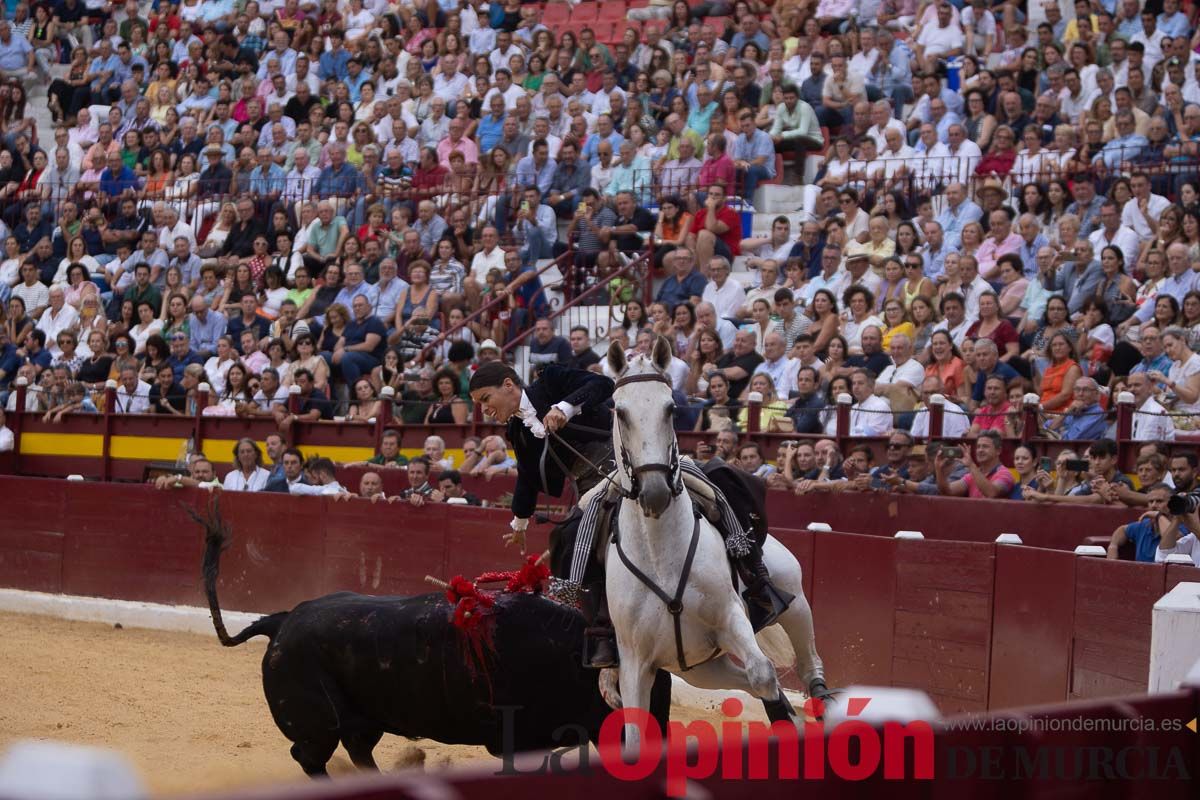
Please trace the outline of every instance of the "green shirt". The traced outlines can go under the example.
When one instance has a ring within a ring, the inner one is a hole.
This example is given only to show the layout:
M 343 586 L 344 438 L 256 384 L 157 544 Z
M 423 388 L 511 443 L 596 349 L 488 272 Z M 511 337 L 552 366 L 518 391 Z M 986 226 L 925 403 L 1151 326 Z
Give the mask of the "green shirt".
M 814 111 L 810 105 L 802 100 L 798 100 L 794 111 L 789 112 L 785 104 L 781 103 L 776 106 L 776 115 L 770 131 L 772 137 L 778 136 L 785 140 L 799 139 L 809 144 L 819 147 L 823 145 L 824 141 L 819 122 Z
M 369 459 L 367 463 L 378 465 L 385 465 L 404 466 L 409 463 L 409 459 L 405 456 L 401 454 L 397 454 L 393 459 L 386 459 L 381 453 Z
M 336 249 L 341 231 L 347 227 L 346 219 L 340 215 L 334 217 L 328 226 L 324 226 L 319 219 L 313 221 L 309 229 L 308 244 L 316 249 L 321 256 L 332 255 Z

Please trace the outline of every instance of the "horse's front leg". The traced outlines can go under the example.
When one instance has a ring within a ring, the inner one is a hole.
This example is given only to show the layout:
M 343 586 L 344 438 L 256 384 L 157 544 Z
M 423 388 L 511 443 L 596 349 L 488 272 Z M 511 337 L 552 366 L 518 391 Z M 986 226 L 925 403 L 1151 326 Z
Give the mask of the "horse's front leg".
M 721 649 L 736 656 L 744 665 L 745 676 L 749 692 L 758 698 L 764 700 L 775 700 L 779 695 L 780 689 L 776 671 L 772 663 L 762 651 L 756 640 L 749 620 L 741 608 L 727 614 L 727 623 L 716 631 L 718 644 Z
M 619 687 L 622 709 L 639 709 L 647 713 L 647 724 L 653 724 L 653 720 L 649 717 L 651 693 L 656 671 L 646 664 L 640 663 L 634 656 L 633 647 L 619 646 L 622 656 L 619 668 Z M 638 758 L 642 744 L 641 729 L 637 722 L 627 721 L 624 727 L 624 743 L 623 752 L 635 759 Z

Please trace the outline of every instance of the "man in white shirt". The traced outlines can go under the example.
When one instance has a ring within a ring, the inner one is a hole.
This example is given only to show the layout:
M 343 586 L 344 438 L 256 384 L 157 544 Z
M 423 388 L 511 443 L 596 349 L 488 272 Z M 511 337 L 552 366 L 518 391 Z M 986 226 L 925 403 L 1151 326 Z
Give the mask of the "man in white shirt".
M 947 146 L 949 155 L 952 159 L 949 169 L 950 179 L 958 182 L 969 183 L 977 165 L 982 157 L 982 152 L 977 143 L 967 138 L 966 128 L 957 122 L 949 126 L 947 130 Z
M 1133 394 L 1135 411 L 1132 416 L 1132 425 L 1131 438 L 1135 441 L 1175 441 L 1175 427 L 1172 419 L 1154 397 L 1156 386 L 1144 370 L 1130 373 L 1128 380 L 1128 389 Z
M 909 408 L 915 400 L 924 377 L 924 367 L 912 357 L 913 344 L 906 334 L 898 333 L 892 336 L 888 346 L 893 363 L 882 371 L 875 382 L 875 394 L 894 400 L 904 397 L 909 399 Z
M 713 256 L 709 263 L 709 272 L 710 280 L 706 286 L 702 297 L 703 301 L 712 303 L 719 317 L 731 319 L 741 319 L 746 301 L 745 292 L 739 282 L 730 279 L 731 267 L 730 262 L 722 256 Z
M 700 331 L 705 329 L 715 331 L 720 338 L 724 349 L 729 350 L 733 347 L 738 329 L 733 323 L 723 317 L 718 316 L 715 306 L 709 302 L 702 302 L 696 305 L 696 330 Z
M 787 399 L 796 386 L 796 376 L 800 364 L 794 359 L 788 358 L 786 350 L 786 340 L 780 332 L 770 332 L 765 338 L 763 348 L 764 361 L 758 365 L 754 372 L 766 374 L 770 377 L 775 388 L 775 394 L 777 398 Z
M 346 491 L 336 479 L 336 471 L 333 463 L 329 458 L 320 457 L 315 459 L 308 469 L 308 477 L 309 483 L 293 483 L 289 481 L 288 490 L 290 494 L 299 495 L 323 495 L 334 496 L 342 494 Z
M 875 395 L 875 381 L 866 369 L 858 369 L 851 376 L 851 393 L 855 400 L 851 408 L 850 425 L 850 435 L 855 437 L 864 436 L 883 436 L 894 427 L 892 409 L 887 400 Z
M 934 326 L 934 331 L 943 330 L 948 332 L 956 345 L 961 347 L 967 330 L 973 325 L 977 318 L 966 314 L 966 304 L 964 298 L 957 293 L 951 292 L 944 296 L 940 303 L 940 312 L 944 318 Z
M 469 86 L 469 81 L 466 75 L 458 71 L 458 61 L 456 55 L 448 54 L 441 58 L 440 69 L 434 78 L 434 94 L 450 104 L 464 97 Z
M 1139 236 L 1133 229 L 1123 224 L 1121 211 L 1115 202 L 1107 201 L 1101 206 L 1100 219 L 1102 224 L 1088 237 L 1094 254 L 1098 255 L 1102 253 L 1104 247 L 1111 245 L 1120 249 L 1123 254 L 1135 253 L 1133 261 L 1140 250 Z M 1130 263 L 1130 257 L 1126 255 L 1126 264 Z M 1134 203 L 1136 198 L 1126 202 Z
M 963 54 L 965 43 L 965 36 L 960 24 L 952 19 L 952 9 L 948 1 L 937 5 L 937 24 L 924 24 L 916 38 L 915 45 L 916 57 L 922 65 L 924 71 L 931 74 L 935 72 L 939 61 Z
M 950 439 L 964 437 L 970 426 L 970 419 L 965 411 L 950 399 L 942 394 L 944 389 L 941 379 L 935 375 L 925 378 L 922 387 L 922 402 L 915 410 L 911 432 L 914 437 L 926 439 L 929 435 L 930 414 L 929 409 L 933 395 L 942 395 L 944 412 L 943 414 L 942 437 Z
M 1130 184 L 1133 197 L 1124 204 L 1120 223 L 1133 231 L 1141 242 L 1151 241 L 1157 234 L 1159 217 L 1164 209 L 1172 204 L 1167 198 L 1151 193 L 1150 178 L 1143 172 L 1134 172 L 1131 178 Z M 1126 263 L 1136 259 L 1137 250 L 1132 253 L 1124 253 Z
M 49 305 L 37 324 L 37 328 L 43 331 L 46 335 L 47 346 L 53 357 L 57 358 L 62 352 L 57 343 L 58 334 L 64 330 L 72 328 L 77 324 L 79 317 L 74 307 L 65 303 L 65 293 L 63 288 L 59 283 L 50 287 L 48 295 Z
M 150 384 L 139 379 L 137 370 L 133 367 L 122 368 L 119 378 L 119 383 L 116 393 L 114 413 L 125 414 L 134 414 L 149 413 L 149 402 Z
M 14 436 L 12 432 L 6 425 L 5 412 L 0 407 L 0 453 L 13 451 L 14 447 Z
M 917 145 L 912 148 L 908 168 L 917 185 L 928 191 L 934 191 L 946 181 L 957 178 L 948 145 L 939 141 L 933 123 L 922 123 L 919 129 L 919 139 Z

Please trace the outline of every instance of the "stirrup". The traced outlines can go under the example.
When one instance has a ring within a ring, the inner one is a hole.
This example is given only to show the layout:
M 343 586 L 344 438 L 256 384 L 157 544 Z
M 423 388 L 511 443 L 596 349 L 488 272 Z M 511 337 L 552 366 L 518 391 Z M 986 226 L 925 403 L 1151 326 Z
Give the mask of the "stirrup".
M 619 666 L 619 656 L 615 638 L 615 633 L 611 627 L 593 627 L 585 629 L 581 661 L 584 668 L 593 669 L 613 668 Z
M 770 581 L 763 581 L 756 589 L 748 588 L 743 592 L 743 596 L 746 601 L 749 620 L 755 633 L 775 623 L 780 615 L 786 611 L 794 599 L 794 595 L 776 587 Z M 765 606 L 770 603 L 770 610 Z

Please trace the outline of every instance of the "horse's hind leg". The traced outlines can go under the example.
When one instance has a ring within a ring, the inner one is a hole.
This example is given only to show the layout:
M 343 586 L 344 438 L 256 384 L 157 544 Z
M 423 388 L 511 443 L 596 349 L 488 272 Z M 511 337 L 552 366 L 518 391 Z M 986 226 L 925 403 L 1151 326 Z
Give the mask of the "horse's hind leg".
M 378 768 L 373 756 L 373 750 L 382 737 L 382 732 L 375 730 L 364 730 L 342 735 L 342 743 L 355 766 L 361 769 L 377 770 Z
M 795 599 L 778 620 L 789 638 L 796 656 L 796 673 L 803 681 L 806 688 L 816 680 L 824 681 L 823 664 L 816 650 L 812 611 L 803 590 L 803 581 L 800 566 L 794 556 L 776 540 L 768 538 L 764 551 L 764 557 L 773 580 L 783 589 L 793 594 Z

